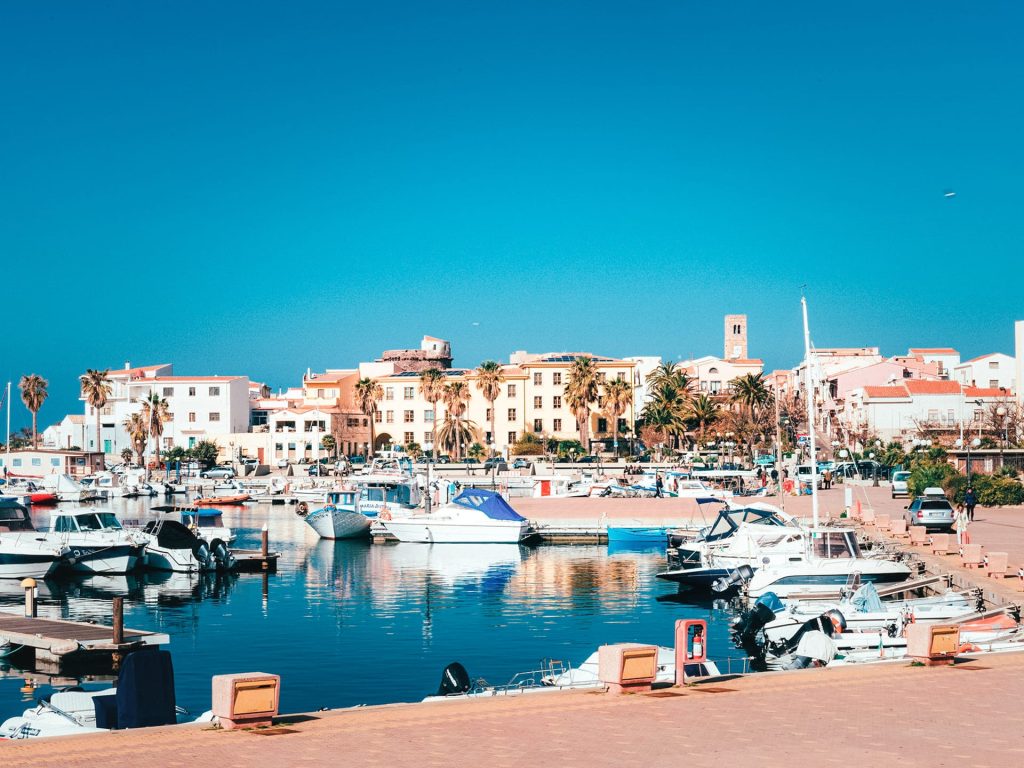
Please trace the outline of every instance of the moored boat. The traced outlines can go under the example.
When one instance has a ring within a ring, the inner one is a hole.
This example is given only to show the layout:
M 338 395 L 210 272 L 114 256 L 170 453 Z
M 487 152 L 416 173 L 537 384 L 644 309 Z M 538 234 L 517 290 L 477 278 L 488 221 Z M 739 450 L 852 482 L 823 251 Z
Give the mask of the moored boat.
M 378 517 L 379 526 L 402 542 L 431 543 L 517 543 L 523 539 L 529 528 L 527 520 L 518 514 L 498 492 L 475 488 L 466 488 L 448 504 L 428 514 L 419 514 L 389 519 Z

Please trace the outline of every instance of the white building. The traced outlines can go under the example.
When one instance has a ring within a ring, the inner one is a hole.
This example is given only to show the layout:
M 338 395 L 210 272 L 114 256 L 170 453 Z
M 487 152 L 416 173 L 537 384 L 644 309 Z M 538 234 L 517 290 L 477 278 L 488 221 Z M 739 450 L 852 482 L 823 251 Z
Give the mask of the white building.
M 243 376 L 174 376 L 171 364 L 131 368 L 128 363 L 124 369 L 109 372 L 111 393 L 101 413 L 101 450 L 106 454 L 119 454 L 123 449 L 132 447 L 124 426 L 130 415 L 141 411 L 142 401 L 154 393 L 167 401 L 170 417 L 164 426 L 160 449 L 165 450 L 176 446 L 189 447 L 202 440 L 230 433 L 248 431 L 250 418 L 250 386 L 248 378 Z M 95 450 L 95 410 L 85 402 L 85 450 Z
M 990 353 L 959 364 L 954 369 L 954 380 L 964 385 L 997 389 L 1016 390 L 1016 368 L 1017 364 L 1015 358 L 1002 353 Z
M 947 379 L 951 378 L 954 370 L 960 363 L 960 355 L 958 351 L 952 348 L 911 348 L 907 356 L 920 358 L 927 363 L 938 363 L 938 372 L 941 377 Z
M 84 446 L 95 442 L 95 419 L 92 424 L 93 440 L 89 441 L 86 435 L 90 425 L 86 424 L 85 417 L 80 414 L 67 414 L 60 423 L 49 426 L 42 432 L 41 439 L 42 448 L 67 450 L 76 448 L 80 449 Z
M 1018 402 L 1024 405 L 1024 320 L 1020 320 L 1015 322 L 1015 346 L 1016 372 L 1015 377 Z

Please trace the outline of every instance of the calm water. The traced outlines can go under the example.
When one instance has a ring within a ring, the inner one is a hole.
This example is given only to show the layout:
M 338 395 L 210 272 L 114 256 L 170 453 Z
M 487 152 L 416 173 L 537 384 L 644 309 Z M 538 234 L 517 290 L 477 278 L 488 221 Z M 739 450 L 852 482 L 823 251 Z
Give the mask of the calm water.
M 686 617 L 708 618 L 711 658 L 740 655 L 729 644 L 727 613 L 655 599 L 674 592 L 674 586 L 654 579 L 664 563 L 663 550 L 610 550 L 605 546 L 425 545 L 322 541 L 288 507 L 252 506 L 225 509 L 225 522 L 237 531 L 236 546 L 258 546 L 260 527 L 269 524 L 272 547 L 283 553 L 276 576 L 244 575 L 200 579 L 179 574 L 150 574 L 138 577 L 98 577 L 40 586 L 41 614 L 109 623 L 111 597 L 126 596 L 126 627 L 161 631 L 170 635 L 179 704 L 196 713 L 210 707 L 210 677 L 227 672 L 264 671 L 282 675 L 282 711 L 290 712 L 419 699 L 436 691 L 444 665 L 462 661 L 472 677 L 504 684 L 517 672 L 539 668 L 542 658 L 562 659 L 577 665 L 602 643 L 633 640 L 671 646 L 674 619 Z M 21 677 L 10 669 L 0 672 L 0 720 L 25 709 Z M 22 606 L 22 598 L 17 582 L 0 580 L 0 606 Z M 111 509 L 144 515 L 138 502 L 110 504 Z M 37 526 L 49 524 L 44 512 L 36 517 Z M 31 695 L 38 697 L 50 690 L 43 685 Z

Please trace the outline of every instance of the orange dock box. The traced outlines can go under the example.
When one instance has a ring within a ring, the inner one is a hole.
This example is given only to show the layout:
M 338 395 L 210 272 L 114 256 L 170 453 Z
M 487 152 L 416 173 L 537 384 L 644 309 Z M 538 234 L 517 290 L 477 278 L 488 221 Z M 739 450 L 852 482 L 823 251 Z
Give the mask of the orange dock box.
M 907 655 L 916 661 L 929 665 L 952 664 L 960 646 L 960 628 L 956 625 L 945 625 L 914 623 L 907 626 Z
M 599 678 L 613 692 L 624 692 L 650 690 L 657 674 L 658 650 L 657 646 L 631 643 L 599 646 Z
M 212 710 L 223 728 L 230 729 L 271 725 L 274 717 L 278 714 L 280 691 L 280 676 L 258 672 L 214 676 L 212 680 Z

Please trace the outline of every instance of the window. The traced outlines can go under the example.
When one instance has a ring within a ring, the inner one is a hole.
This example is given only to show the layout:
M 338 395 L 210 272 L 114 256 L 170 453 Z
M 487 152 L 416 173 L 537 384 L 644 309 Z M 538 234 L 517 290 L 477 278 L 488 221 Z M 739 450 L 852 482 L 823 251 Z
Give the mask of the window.
M 516 409 L 510 408 L 507 415 L 509 421 L 515 421 L 517 417 Z
M 534 372 L 533 377 L 533 384 L 538 386 L 542 385 L 542 372 Z
M 991 370 L 997 370 L 999 366 L 999 365 L 998 361 L 990 361 L 988 364 L 988 368 Z
M 174 393 L 173 387 L 163 387 L 162 390 L 162 397 L 168 397 L 173 396 L 173 391 Z
M 486 409 L 486 413 L 485 417 L 487 421 L 490 421 L 492 417 L 492 410 L 493 409 L 490 408 Z
M 42 466 L 41 465 L 41 459 L 39 458 L 32 458 L 31 461 L 31 466 L 36 467 Z
M 403 387 L 403 398 L 406 400 L 410 400 L 414 398 L 415 394 L 415 387 L 411 386 Z
M 389 401 L 394 399 L 394 387 L 384 387 L 384 399 Z
M 346 422 L 346 426 L 350 428 L 357 428 L 359 425 L 359 419 L 356 417 L 347 417 Z
M 606 372 L 598 372 L 597 375 L 597 380 L 600 382 L 605 382 L 606 380 Z
M 211 422 L 220 422 L 220 416 L 219 412 L 210 412 L 208 420 Z
M 189 387 L 188 390 L 188 395 L 191 396 L 195 396 L 196 394 L 196 387 Z
M 423 442 L 426 446 L 432 444 L 433 437 L 431 431 L 426 431 L 428 432 L 424 432 Z
M 533 424 L 533 432 L 539 433 L 543 431 L 543 419 L 534 419 Z
M 378 423 L 382 423 L 382 419 L 383 415 L 381 411 L 375 411 L 374 414 L 374 422 L 380 424 Z
M 432 409 L 424 410 L 424 421 L 431 424 L 434 420 L 434 412 Z
M 539 409 L 543 407 L 543 398 L 539 396 L 535 396 L 533 400 L 534 409 L 535 408 Z
M 214 397 L 220 395 L 220 388 L 216 386 L 210 386 L 208 392 L 209 396 Z
M 714 367 L 713 367 L 709 369 L 708 373 L 711 374 L 716 374 L 718 373 L 718 369 Z
M 623 434 L 626 430 L 626 418 L 619 418 L 617 421 L 617 427 L 619 432 Z
M 625 372 L 619 371 L 620 372 L 616 372 L 616 380 L 620 381 L 624 381 L 625 379 Z
M 407 444 L 413 443 L 415 440 L 413 432 L 404 432 L 404 443 Z
M 507 433 L 507 442 L 510 446 L 515 443 L 517 438 L 517 433 L 513 431 Z
M 928 412 L 928 421 L 935 422 L 939 420 L 939 411 L 936 409 L 930 409 Z
M 507 391 L 509 397 L 516 397 L 516 384 L 508 384 Z
M 553 408 L 558 409 L 562 407 L 562 396 L 553 396 Z
M 953 408 L 947 411 L 947 423 L 951 424 L 955 424 L 955 417 Z
M 394 423 L 394 411 L 388 410 L 386 413 L 385 421 L 388 423 Z
M 403 423 L 412 423 L 414 420 L 414 411 L 410 410 L 405 410 L 403 413 Z
M 711 394 L 718 394 L 721 390 L 721 381 L 710 381 L 708 389 Z
M 173 412 L 168 412 L 167 415 L 167 420 L 168 422 L 172 422 L 174 420 L 174 416 Z
M 280 453 L 283 449 L 283 444 L 281 443 L 275 443 L 275 451 Z
M 981 409 L 976 409 L 974 412 L 974 422 L 982 422 L 984 415 L 984 411 Z
M 740 334 L 742 331 L 742 326 L 737 324 L 732 326 L 732 332 L 735 336 L 736 335 Z
M 599 418 L 597 422 L 597 432 L 601 433 L 608 431 L 608 424 L 606 418 Z
M 993 379 L 989 381 L 989 387 L 992 388 L 998 388 L 999 386 L 999 382 L 997 379 Z
M 553 380 L 552 383 L 557 386 L 562 384 L 562 376 L 561 372 L 555 372 L 551 375 Z
M 560 432 L 562 429 L 562 419 L 553 419 L 553 432 Z
M 188 422 L 191 423 L 195 423 L 196 421 L 196 413 L 194 412 L 189 412 L 188 415 Z

